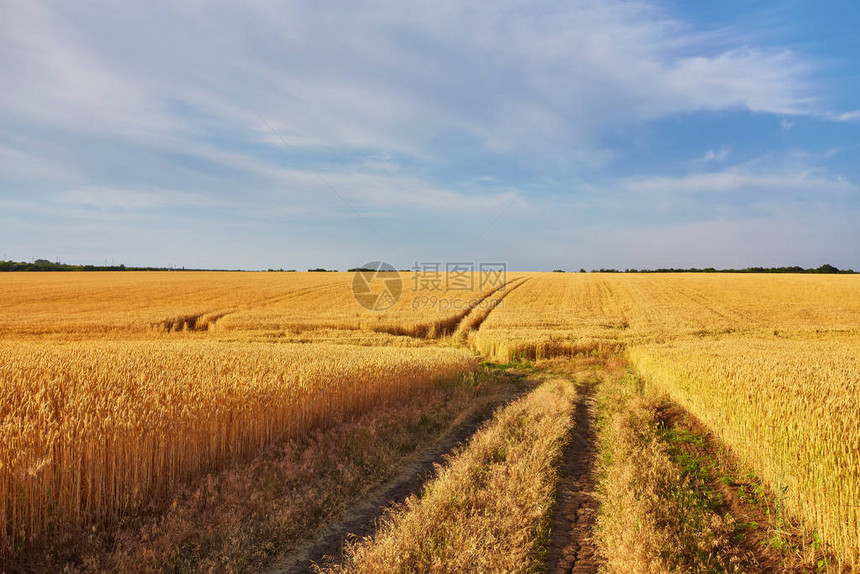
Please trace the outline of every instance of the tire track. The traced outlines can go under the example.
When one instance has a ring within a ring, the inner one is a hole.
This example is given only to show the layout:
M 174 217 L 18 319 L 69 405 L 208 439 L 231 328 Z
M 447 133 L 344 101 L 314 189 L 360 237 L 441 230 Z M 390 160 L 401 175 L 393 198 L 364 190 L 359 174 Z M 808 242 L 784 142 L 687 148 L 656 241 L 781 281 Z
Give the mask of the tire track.
M 386 483 L 379 487 L 360 503 L 347 512 L 341 520 L 327 527 L 314 538 L 284 555 L 268 570 L 268 574 L 296 574 L 313 571 L 313 565 L 331 565 L 339 562 L 347 540 L 373 535 L 378 520 L 388 508 L 404 502 L 409 496 L 419 493 L 424 484 L 435 476 L 437 465 L 441 465 L 461 445 L 466 443 L 494 413 L 497 409 L 509 403 L 527 391 L 511 377 L 507 391 L 500 399 L 494 400 L 470 412 L 455 422 L 441 438 Z
M 596 543 L 591 539 L 598 511 L 598 503 L 594 493 L 596 486 L 595 470 L 596 456 L 595 438 L 596 432 L 594 427 L 595 413 L 594 395 L 596 383 L 588 383 L 580 386 L 574 416 L 574 421 L 565 455 L 563 470 L 557 493 L 557 506 L 554 518 L 548 555 L 549 573 L 597 573 L 599 564 Z
M 520 279 L 514 279 L 484 294 L 478 299 L 474 301 L 463 311 L 454 315 L 427 323 L 405 327 L 400 325 L 382 325 L 374 327 L 373 331 L 386 333 L 397 336 L 408 336 L 421 339 L 438 339 L 457 332 L 461 324 L 475 309 L 480 307 L 483 303 L 497 293 L 504 290 Z
M 237 312 L 234 310 L 229 310 L 225 311 L 209 311 L 200 313 L 181 315 L 151 324 L 150 327 L 157 330 L 162 330 L 169 333 L 185 331 L 192 331 L 196 332 L 207 331 L 215 327 L 216 322 L 225 316 Z
M 510 282 L 506 284 L 478 302 L 459 322 L 455 330 L 455 337 L 465 340 L 470 332 L 478 330 L 497 306 L 513 291 L 528 281 L 528 278 L 521 278 Z M 488 299 L 490 303 L 482 309 L 481 304 Z M 496 299 L 489 300 L 501 291 L 505 291 Z

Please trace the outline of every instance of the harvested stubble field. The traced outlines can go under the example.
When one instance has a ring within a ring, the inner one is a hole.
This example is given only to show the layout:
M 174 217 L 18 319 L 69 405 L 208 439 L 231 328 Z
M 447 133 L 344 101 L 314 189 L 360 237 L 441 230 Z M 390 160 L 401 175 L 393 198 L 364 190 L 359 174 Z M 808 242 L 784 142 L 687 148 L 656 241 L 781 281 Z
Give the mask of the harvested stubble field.
M 699 552 L 703 544 L 668 545 L 670 540 L 711 540 L 691 523 L 661 534 L 661 512 L 681 504 L 656 486 L 647 502 L 632 490 L 625 502 L 652 531 L 629 533 L 605 489 L 636 488 L 625 457 L 662 468 L 675 463 L 657 438 L 649 438 L 647 404 L 639 417 L 599 427 L 594 449 L 615 449 L 615 460 L 595 477 L 602 502 L 594 535 L 607 571 L 649 571 L 691 567 L 742 571 L 745 564 L 781 564 L 785 568 L 848 570 L 860 566 L 860 278 L 853 276 L 718 274 L 509 274 L 507 288 L 433 293 L 445 306 L 416 302 L 405 273 L 403 297 L 389 311 L 369 312 L 354 303 L 350 273 L 117 272 L 113 273 L 9 273 L 0 279 L 0 571 L 35 570 L 39 564 L 85 571 L 112 569 L 96 556 L 75 554 L 76 533 L 97 531 L 104 540 L 130 539 L 120 531 L 142 512 L 157 521 L 175 493 L 254 461 L 270 447 L 338 427 L 360 415 L 366 420 L 439 388 L 488 388 L 487 372 L 507 373 L 536 386 L 533 397 L 509 406 L 442 468 L 436 482 L 384 521 L 377 536 L 352 547 L 348 560 L 333 568 L 377 572 L 387 563 L 409 571 L 408 555 L 432 570 L 463 570 L 452 547 L 490 553 L 503 549 L 511 563 L 485 562 L 514 572 L 542 568 L 547 560 L 555 490 L 562 462 L 557 455 L 570 439 L 570 406 L 585 368 L 600 385 L 599 396 L 622 392 L 679 405 L 708 429 L 731 457 L 735 475 L 753 476 L 766 495 L 772 556 L 750 561 L 703 562 L 683 552 Z M 205 553 L 224 552 L 228 544 L 184 548 L 160 543 L 168 569 L 232 571 L 247 563 Z M 429 399 L 415 422 L 415 437 L 445 410 Z M 743 540 L 743 530 L 717 505 L 725 540 Z M 576 365 L 548 387 L 540 373 L 561 361 Z M 628 405 L 604 398 L 600 420 L 609 421 Z M 508 481 L 531 475 L 538 490 L 508 488 Z M 478 489 L 461 501 L 447 492 L 451 483 Z M 262 544 L 255 565 L 288 549 Z M 664 474 L 697 485 L 681 468 Z M 448 534 L 442 536 L 420 525 L 432 523 Z M 450 536 L 456 547 L 433 546 Z M 420 452 L 422 444 L 410 444 L 403 452 Z M 742 556 L 724 548 L 714 556 Z M 500 517 L 499 499 L 512 514 Z

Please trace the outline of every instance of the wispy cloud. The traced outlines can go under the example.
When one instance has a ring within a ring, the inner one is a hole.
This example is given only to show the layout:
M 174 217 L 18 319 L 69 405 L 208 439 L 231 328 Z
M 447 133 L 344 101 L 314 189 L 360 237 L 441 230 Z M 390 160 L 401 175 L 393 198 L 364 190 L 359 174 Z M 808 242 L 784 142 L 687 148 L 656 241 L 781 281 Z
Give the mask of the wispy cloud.
M 196 207 L 207 207 L 226 206 L 226 202 L 198 193 L 154 189 L 144 190 L 87 187 L 62 192 L 56 196 L 56 200 L 60 203 L 71 205 L 92 207 L 102 210 L 148 210 L 169 207 L 191 206 Z
M 585 121 L 608 109 L 613 121 L 634 121 L 687 111 L 743 107 L 759 112 L 790 114 L 816 113 L 816 92 L 810 78 L 814 64 L 792 51 L 734 45 L 740 38 L 702 33 L 648 4 L 609 1 L 563 5 L 537 3 L 525 19 L 516 3 L 472 4 L 420 2 L 401 7 L 375 2 L 331 11 L 307 2 L 284 5 L 252 2 L 212 13 L 201 6 L 161 1 L 142 7 L 110 7 L 86 12 L 35 3 L 12 3 L 1 25 L 8 46 L 0 76 L 4 80 L 3 109 L 16 119 L 60 129 L 154 142 L 192 136 L 213 120 L 216 128 L 255 130 L 264 142 L 272 139 L 253 119 L 253 111 L 261 113 L 296 146 L 394 150 L 418 155 L 439 156 L 438 138 L 459 133 L 477 139 L 490 151 L 519 150 L 534 136 L 560 142 Z
M 468 218 L 491 219 L 594 118 L 602 119 L 535 187 L 535 193 L 504 216 L 516 224 L 506 227 L 497 254 L 514 247 L 533 253 L 533 230 L 545 218 L 565 227 L 583 213 L 564 201 L 586 197 L 595 204 L 624 202 L 632 190 L 689 194 L 743 190 L 854 190 L 853 185 L 826 170 L 795 165 L 786 170 L 726 164 L 743 156 L 746 134 L 728 130 L 710 142 L 710 124 L 672 158 L 641 134 L 674 121 L 695 122 L 697 118 L 767 117 L 773 139 L 787 142 L 771 128 L 778 117 L 784 132 L 802 117 L 849 123 L 860 120 L 860 110 L 832 115 L 820 59 L 758 38 L 754 31 L 688 20 L 662 3 L 640 0 L 588 0 L 573 3 L 424 0 L 402 4 L 373 0 L 359 5 L 254 0 L 211 4 L 165 0 L 82 6 L 47 0 L 5 3 L 0 24 L 0 198 L 25 224 L 39 226 L 39 204 L 56 220 L 63 211 L 126 218 L 171 210 L 181 216 L 255 229 L 256 223 L 285 220 L 304 231 L 291 236 L 283 225 L 270 232 L 302 256 L 338 229 L 351 247 L 367 232 L 344 223 L 351 216 L 258 118 L 263 116 L 362 216 L 381 220 L 377 226 L 433 232 L 464 224 Z M 0 230 L 0 241 L 19 241 L 7 230 Z M 189 239 L 186 254 L 200 247 Z M 402 249 L 420 249 L 417 239 Z M 458 239 L 444 240 L 455 251 Z
M 851 122 L 860 121 L 860 110 L 853 110 L 838 115 L 834 118 L 838 121 L 845 122 Z
M 813 171 L 777 172 L 760 172 L 735 169 L 725 171 L 700 173 L 677 177 L 632 178 L 623 183 L 628 190 L 642 192 L 673 193 L 742 192 L 752 190 L 792 191 L 796 190 L 813 191 L 831 191 L 860 190 L 858 186 L 841 177 L 826 177 Z
M 726 160 L 730 152 L 729 148 L 725 147 L 718 150 L 708 150 L 703 158 L 704 162 L 722 162 Z

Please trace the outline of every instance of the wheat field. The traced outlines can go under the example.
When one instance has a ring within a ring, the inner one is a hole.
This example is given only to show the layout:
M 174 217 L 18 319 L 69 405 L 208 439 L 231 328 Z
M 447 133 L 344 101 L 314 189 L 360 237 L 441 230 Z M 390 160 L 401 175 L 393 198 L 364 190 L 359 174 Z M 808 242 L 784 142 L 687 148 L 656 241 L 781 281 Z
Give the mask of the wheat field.
M 210 331 L 233 336 L 263 334 L 280 338 L 311 334 L 324 330 L 378 332 L 396 335 L 420 335 L 451 330 L 472 304 L 491 294 L 495 286 L 482 288 L 478 281 L 457 290 L 448 289 L 443 281 L 415 290 L 414 273 L 402 273 L 402 295 L 393 307 L 382 312 L 369 311 L 356 304 L 352 291 L 353 274 L 332 272 L 302 273 L 192 272 L 93 272 L 71 276 L 64 273 L 8 273 L 2 277 L 0 296 L 0 337 L 105 338 L 156 336 L 165 333 L 194 333 Z M 519 276 L 511 275 L 508 280 L 513 281 Z
M 404 294 L 393 308 L 380 312 L 365 311 L 353 300 L 349 273 L 118 272 L 114 273 L 10 273 L 0 276 L 0 539 L 0 552 L 9 557 L 51 532 L 117 522 L 156 496 L 205 473 L 254 456 L 272 440 L 321 426 L 338 417 L 422 391 L 441 379 L 451 379 L 474 370 L 478 360 L 507 361 L 621 352 L 642 377 L 649 392 L 667 396 L 703 420 L 780 497 L 788 517 L 826 542 L 843 565 L 860 566 L 860 311 L 860 279 L 856 276 L 691 274 L 539 273 L 509 274 L 507 289 L 428 293 L 426 304 L 409 290 L 410 274 L 404 274 Z
M 475 368 L 473 355 L 460 348 L 394 348 L 389 345 L 354 344 L 356 331 L 372 333 L 391 326 L 407 329 L 444 322 L 461 311 L 436 307 L 409 308 L 407 300 L 381 317 L 356 305 L 350 288 L 352 273 L 157 273 L 7 274 L 2 276 L 0 330 L 0 545 L 7 556 L 43 534 L 96 522 L 109 523 L 191 478 L 253 455 L 277 438 L 300 434 L 335 418 L 418 392 L 440 379 L 452 378 Z M 467 300 L 481 296 L 473 291 L 457 294 Z M 327 332 L 328 344 L 317 334 Z
M 712 427 L 745 463 L 772 486 L 778 501 L 793 516 L 803 517 L 811 529 L 838 548 L 843 549 L 847 560 L 855 561 L 860 545 L 860 430 L 860 336 L 835 336 L 794 338 L 737 336 L 727 335 L 708 339 L 697 338 L 635 347 L 630 351 L 631 360 L 654 391 L 666 394 Z
M 845 564 L 860 565 L 860 458 L 860 279 L 856 276 L 828 276 L 748 274 L 545 274 L 510 295 L 506 306 L 492 315 L 472 337 L 477 348 L 498 360 L 596 352 L 602 348 L 621 348 L 653 392 L 667 395 L 707 423 L 738 455 L 748 470 L 764 478 L 786 509 L 809 532 L 828 540 Z
M 96 342 L 45 344 L 28 342 L 0 344 L 3 362 L 0 368 L 0 486 L 2 492 L 3 546 L 8 552 L 14 543 L 26 542 L 47 529 L 79 526 L 94 521 L 110 521 L 137 508 L 158 493 L 203 472 L 215 471 L 226 463 L 252 455 L 276 438 L 294 435 L 339 416 L 419 391 L 436 381 L 474 368 L 473 358 L 455 349 L 401 349 L 340 346 L 201 342 Z

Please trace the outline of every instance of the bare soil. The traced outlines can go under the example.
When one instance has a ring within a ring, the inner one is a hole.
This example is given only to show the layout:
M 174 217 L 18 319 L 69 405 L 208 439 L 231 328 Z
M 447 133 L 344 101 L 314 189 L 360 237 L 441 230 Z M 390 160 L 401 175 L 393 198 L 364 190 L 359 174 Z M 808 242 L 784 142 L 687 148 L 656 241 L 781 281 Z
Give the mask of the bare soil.
M 595 476 L 596 449 L 595 444 L 595 425 L 594 384 L 584 384 L 579 387 L 579 395 L 574 416 L 574 424 L 570 431 L 570 438 L 565 452 L 561 479 L 558 486 L 556 511 L 553 521 L 548 559 L 549 573 L 597 573 L 599 564 L 597 550 L 592 535 L 598 509 L 598 503 L 595 496 L 596 481 Z

